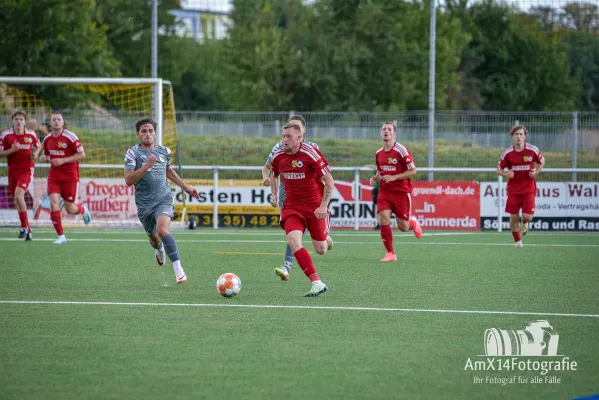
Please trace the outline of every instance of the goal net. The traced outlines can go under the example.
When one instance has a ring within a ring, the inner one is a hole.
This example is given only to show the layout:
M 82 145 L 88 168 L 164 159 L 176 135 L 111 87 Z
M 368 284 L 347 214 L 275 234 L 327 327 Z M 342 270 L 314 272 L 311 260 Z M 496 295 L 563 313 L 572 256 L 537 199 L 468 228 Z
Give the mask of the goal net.
M 59 111 L 64 115 L 67 127 L 78 136 L 85 150 L 86 157 L 80 164 L 79 203 L 88 203 L 93 216 L 93 226 L 121 226 L 138 224 L 133 187 L 126 187 L 124 180 L 124 156 L 128 148 L 139 142 L 135 134 L 135 122 L 141 118 L 152 117 L 157 123 L 157 143 L 170 147 L 173 152 L 171 162 L 174 168 L 177 164 L 177 135 L 173 92 L 170 83 L 161 79 L 58 78 L 14 78 L 0 77 L 0 132 L 12 127 L 11 115 L 18 110 L 24 111 L 28 117 L 27 129 L 35 130 L 41 141 L 49 133 L 46 126 L 53 111 Z M 47 191 L 47 178 L 50 164 L 36 162 L 34 178 L 26 194 L 26 202 L 30 221 L 33 226 L 50 225 Z M 7 162 L 5 157 L 0 159 L 0 226 L 18 225 L 19 220 L 9 188 Z M 78 225 L 83 223 L 78 216 L 70 216 L 63 209 L 63 220 L 66 225 Z

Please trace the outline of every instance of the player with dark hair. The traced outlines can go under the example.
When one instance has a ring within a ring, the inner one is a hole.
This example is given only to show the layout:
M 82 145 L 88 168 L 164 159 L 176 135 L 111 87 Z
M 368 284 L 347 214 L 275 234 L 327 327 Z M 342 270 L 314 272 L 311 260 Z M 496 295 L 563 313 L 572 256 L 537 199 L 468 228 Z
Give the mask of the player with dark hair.
M 25 125 L 27 120 L 27 115 L 21 111 L 16 111 L 12 116 L 12 129 L 5 130 L 0 135 L 0 156 L 7 157 L 9 189 L 11 194 L 15 200 L 15 207 L 18 213 L 21 227 L 19 233 L 18 238 L 28 241 L 32 241 L 32 231 L 29 223 L 25 198 L 25 194 L 33 178 L 34 172 L 34 163 L 31 158 L 37 161 L 41 146 L 35 131 L 25 129 Z
M 125 181 L 128 186 L 135 185 L 135 199 L 139 218 L 155 252 L 155 257 L 159 267 L 165 264 L 167 254 L 173 264 L 173 268 L 177 283 L 181 284 L 187 281 L 186 275 L 181 265 L 179 250 L 175 239 L 169 232 L 170 225 L 173 214 L 173 200 L 168 178 L 194 198 L 199 199 L 199 195 L 197 189 L 186 184 L 178 175 L 171 166 L 171 150 L 167 147 L 155 144 L 156 130 L 156 123 L 150 118 L 138 120 L 135 126 L 140 143 L 130 148 L 125 155 Z

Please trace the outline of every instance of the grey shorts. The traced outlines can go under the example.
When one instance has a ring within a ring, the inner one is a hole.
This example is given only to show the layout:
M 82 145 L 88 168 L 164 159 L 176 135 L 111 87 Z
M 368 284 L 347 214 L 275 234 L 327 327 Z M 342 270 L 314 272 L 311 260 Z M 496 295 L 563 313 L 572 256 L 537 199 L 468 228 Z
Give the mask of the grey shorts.
M 150 237 L 154 236 L 156 233 L 156 229 L 157 221 L 158 217 L 163 215 L 167 216 L 172 219 L 174 215 L 174 208 L 171 202 L 167 203 L 166 202 L 156 206 L 151 212 L 143 217 L 139 217 L 140 221 L 142 224 L 147 235 Z

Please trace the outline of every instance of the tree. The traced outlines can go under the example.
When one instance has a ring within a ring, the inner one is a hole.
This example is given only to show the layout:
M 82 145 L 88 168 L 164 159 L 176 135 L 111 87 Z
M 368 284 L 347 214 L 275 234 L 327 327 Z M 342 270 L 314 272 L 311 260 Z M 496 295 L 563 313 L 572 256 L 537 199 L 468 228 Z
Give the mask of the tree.
M 471 84 L 469 90 L 479 93 L 479 104 L 469 105 L 486 110 L 535 111 L 560 111 L 574 109 L 580 89 L 579 79 L 570 75 L 570 63 L 559 40 L 559 34 L 553 32 L 545 33 L 537 20 L 506 5 L 492 0 L 486 0 L 482 3 L 471 5 L 462 25 L 472 33 L 473 40 L 463 54 L 460 69 L 467 74 L 467 79 Z

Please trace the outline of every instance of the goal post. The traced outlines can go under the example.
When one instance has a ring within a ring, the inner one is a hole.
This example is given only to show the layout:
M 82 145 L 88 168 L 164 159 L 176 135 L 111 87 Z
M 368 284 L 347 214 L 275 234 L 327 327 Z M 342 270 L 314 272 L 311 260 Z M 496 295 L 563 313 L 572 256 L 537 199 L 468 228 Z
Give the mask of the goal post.
M 172 84 L 160 78 L 42 77 L 12 77 L 0 76 L 0 131 L 11 128 L 11 114 L 19 109 L 27 113 L 29 122 L 35 121 L 37 127 L 28 127 L 37 131 L 41 141 L 45 135 L 42 131 L 42 125 L 48 122 L 53 111 L 60 110 L 65 116 L 67 127 L 78 135 L 86 152 L 86 158 L 80 165 L 79 202 L 87 201 L 94 215 L 94 225 L 105 226 L 118 226 L 138 224 L 132 188 L 124 186 L 123 175 L 124 155 L 127 149 L 139 142 L 135 135 L 134 124 L 137 119 L 151 117 L 156 121 L 156 143 L 171 148 L 172 154 L 171 162 L 174 167 L 178 164 L 176 119 Z M 26 196 L 26 201 L 32 225 L 47 225 L 50 223 L 43 201 L 41 211 L 34 215 L 33 210 L 45 196 L 49 164 L 36 162 L 34 179 Z M 18 215 L 14 209 L 14 200 L 9 192 L 6 158 L 0 158 L 0 226 L 14 225 L 18 224 Z M 71 221 L 77 225 L 81 222 L 77 217 L 72 217 L 63 212 L 63 219 L 67 225 Z M 63 86 L 65 90 L 56 90 L 51 86 Z

